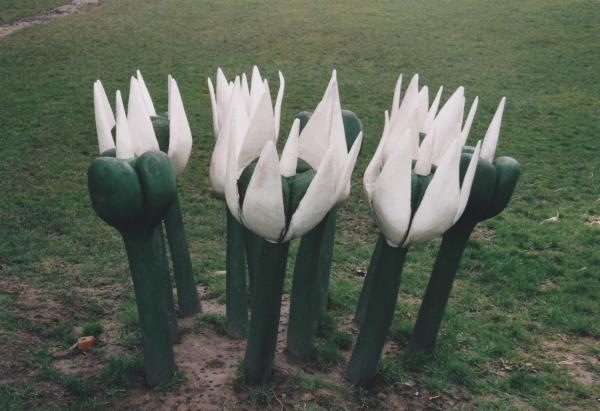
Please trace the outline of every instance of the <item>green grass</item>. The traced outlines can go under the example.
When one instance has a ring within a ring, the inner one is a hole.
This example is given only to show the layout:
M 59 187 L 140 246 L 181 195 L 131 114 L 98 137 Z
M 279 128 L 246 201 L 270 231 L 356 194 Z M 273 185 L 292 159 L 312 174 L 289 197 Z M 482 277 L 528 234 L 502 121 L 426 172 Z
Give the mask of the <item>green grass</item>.
M 502 95 L 508 97 L 498 154 L 515 156 L 523 166 L 523 175 L 508 210 L 482 225 L 493 232 L 493 240 L 471 239 L 445 317 L 436 356 L 417 362 L 402 355 L 387 357 L 378 383 L 381 388 L 408 381 L 427 391 L 456 396 L 460 406 L 497 409 L 532 407 L 546 409 L 597 407 L 598 387 L 581 385 L 555 361 L 544 342 L 564 336 L 573 350 L 583 350 L 580 340 L 593 340 L 597 358 L 600 333 L 600 273 L 600 226 L 587 224 L 590 218 L 600 215 L 598 138 L 600 134 L 600 84 L 597 80 L 600 49 L 600 9 L 595 1 L 536 0 L 427 2 L 410 1 L 346 2 L 239 2 L 106 0 L 82 13 L 29 28 L 0 40 L 0 176 L 0 266 L 3 281 L 24 283 L 76 304 L 64 312 L 63 327 L 28 319 L 26 307 L 16 304 L 14 292 L 1 292 L 0 328 L 14 336 L 29 332 L 47 349 L 71 342 L 70 326 L 102 321 L 106 315 L 102 304 L 80 312 L 76 288 L 99 289 L 116 287 L 126 300 L 119 312 L 129 331 L 135 327 L 135 309 L 122 240 L 91 210 L 86 185 L 86 168 L 97 152 L 91 92 L 92 81 L 100 77 L 109 93 L 118 88 L 127 94 L 129 77 L 136 68 L 141 69 L 158 108 L 166 107 L 166 75 L 171 72 L 178 81 L 194 135 L 194 149 L 187 170 L 180 178 L 180 192 L 196 277 L 209 286 L 212 296 L 223 296 L 225 276 L 212 274 L 224 268 L 225 205 L 212 196 L 207 173 L 214 139 L 206 80 L 220 65 L 228 75 L 249 70 L 256 63 L 275 86 L 277 69 L 287 77 L 281 129 L 284 136 L 296 111 L 313 108 L 322 95 L 332 68 L 337 68 L 343 105 L 359 114 L 365 125 L 366 140 L 354 175 L 351 200 L 339 211 L 332 286 L 333 318 L 349 317 L 355 306 L 362 283 L 355 270 L 365 269 L 378 234 L 362 192 L 361 177 L 378 141 L 398 73 L 418 72 L 431 91 L 444 84 L 446 98 L 456 86 L 464 85 L 468 100 L 480 96 L 480 108 L 470 135 L 481 137 Z M 404 348 L 439 244 L 432 242 L 409 252 L 391 338 Z M 44 387 L 21 375 L 14 384 L 0 384 L 0 406 L 22 408 L 40 404 Z M 64 394 L 73 402 L 98 401 L 102 389 L 87 395 L 86 388 Z M 114 382 L 125 391 L 130 387 L 125 381 L 141 378 L 137 372 Z M 368 393 L 355 396 L 355 406 L 372 401 Z M 268 392 L 256 394 L 256 402 L 271 401 Z M 559 223 L 538 224 L 558 212 Z M 139 345 L 139 335 L 129 333 L 130 346 Z M 30 357 L 31 367 L 45 368 Z
M 5 24 L 30 16 L 39 14 L 65 4 L 69 3 L 69 0 L 2 0 L 0 7 L 0 24 Z

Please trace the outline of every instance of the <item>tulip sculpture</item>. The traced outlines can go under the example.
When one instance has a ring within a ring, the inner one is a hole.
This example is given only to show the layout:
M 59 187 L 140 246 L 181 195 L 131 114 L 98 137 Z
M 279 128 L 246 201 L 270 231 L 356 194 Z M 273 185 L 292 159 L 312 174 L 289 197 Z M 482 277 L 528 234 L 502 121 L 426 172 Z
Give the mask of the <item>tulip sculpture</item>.
M 409 344 L 409 351 L 429 353 L 433 351 L 443 316 L 460 261 L 468 240 L 476 225 L 481 221 L 494 217 L 504 210 L 510 200 L 520 174 L 520 164 L 512 157 L 501 157 L 494 159 L 505 102 L 503 97 L 490 124 L 483 141 L 469 200 L 462 216 L 451 229 L 447 231 L 444 235 L 418 315 Z M 463 151 L 461 162 L 462 169 L 473 155 L 467 146 Z
M 297 358 L 306 360 L 313 351 L 313 336 L 317 328 L 320 314 L 327 306 L 336 217 L 335 206 L 318 225 L 302 237 L 296 259 L 292 284 L 290 310 L 287 334 L 287 350 Z M 362 123 L 355 114 L 350 111 L 341 109 L 335 69 L 326 92 L 314 113 L 303 112 L 296 116 L 300 121 L 301 132 L 299 138 L 302 155 L 308 145 L 325 153 L 331 139 L 337 143 L 332 145 L 341 163 L 347 155 L 348 150 L 362 134 Z M 346 196 L 339 199 L 338 204 L 345 200 Z M 302 166 L 297 171 L 302 173 Z M 309 121 L 314 115 L 314 121 Z
M 333 83 L 324 104 L 329 108 L 312 116 L 300 139 L 299 120 L 295 120 L 280 159 L 275 148 L 276 131 L 270 97 L 267 89 L 263 92 L 252 111 L 244 134 L 228 140 L 226 181 L 224 189 L 228 210 L 236 220 L 261 238 L 260 249 L 252 294 L 252 310 L 243 365 L 245 379 L 251 384 L 259 384 L 270 378 L 276 345 L 283 287 L 290 241 L 307 233 L 317 226 L 334 206 L 349 195 L 350 176 L 356 160 L 362 137 L 358 137 L 349 153 L 345 149 L 344 136 L 334 124 L 332 111 L 337 92 L 337 84 Z M 240 87 L 234 84 L 227 121 L 222 126 L 237 131 L 248 117 Z M 337 147 L 343 144 L 343 154 Z
M 228 150 L 231 145 L 238 153 L 248 133 L 251 117 L 256 111 L 262 98 L 269 104 L 271 117 L 262 119 L 268 123 L 264 125 L 276 140 L 279 132 L 281 106 L 284 92 L 284 76 L 279 72 L 280 85 L 274 109 L 272 104 L 267 80 L 262 78 L 256 65 L 253 69 L 250 87 L 245 74 L 229 83 L 221 69 L 217 69 L 216 91 L 209 77 L 208 85 L 211 98 L 214 133 L 216 140 L 210 166 L 210 181 L 214 191 L 221 197 L 225 196 Z M 233 337 L 241 338 L 246 336 L 248 324 L 248 316 L 245 254 L 247 256 L 250 290 L 252 290 L 261 240 L 257 236 L 243 227 L 227 208 L 226 285 L 226 318 L 228 331 Z M 265 132 L 259 130 L 253 132 Z
M 140 156 L 146 152 L 159 150 L 167 153 L 174 173 L 177 177 L 185 170 L 191 151 L 192 137 L 177 83 L 170 75 L 168 79 L 168 113 L 157 114 L 141 73 L 137 70 L 136 77 L 131 77 L 127 120 L 129 126 L 134 154 Z M 178 299 L 180 315 L 184 317 L 198 313 L 201 309 L 192 268 L 179 197 L 177 194 L 164 216 L 164 223 L 172 261 Z M 115 144 L 112 134 L 114 122 L 111 108 L 101 83 L 97 81 L 94 86 L 94 103 L 100 151 L 102 155 L 110 155 L 114 152 Z
M 133 135 L 151 131 L 151 124 L 142 125 L 134 116 L 126 117 L 120 94 L 117 90 L 116 117 L 116 144 L 114 156 L 106 155 L 93 160 L 88 171 L 88 186 L 93 207 L 99 217 L 119 231 L 123 237 L 133 281 L 143 342 L 145 382 L 150 387 L 169 380 L 175 371 L 174 357 L 171 343 L 173 338 L 172 319 L 169 315 L 173 305 L 170 282 L 161 233 L 161 223 L 176 200 L 177 195 L 175 178 L 169 157 L 160 151 L 147 151 L 136 157 Z M 105 122 L 98 125 L 101 151 L 115 147 L 110 134 L 111 122 Z M 96 105 L 96 114 L 105 119 L 110 117 L 105 104 Z M 103 93 L 95 93 L 95 102 L 103 98 Z M 95 91 L 102 86 L 96 83 Z M 174 113 L 170 121 L 178 117 Z
M 462 181 L 460 172 L 462 132 L 461 128 L 464 100 L 462 88 L 458 89 L 427 128 L 429 109 L 427 99 L 422 97 L 426 93 L 418 90 L 418 76 L 414 76 L 409 85 L 401 105 L 393 107 L 391 118 L 387 120 L 379 146 L 365 173 L 364 186 L 368 199 L 384 239 L 379 245 L 379 254 L 371 283 L 370 296 L 357 341 L 347 368 L 346 376 L 352 383 L 363 386 L 370 385 L 376 373 L 377 366 L 394 313 L 403 265 L 409 247 L 440 236 L 448 230 L 461 218 L 468 201 L 480 151 L 480 142 L 475 148 Z M 426 129 L 426 135 L 419 146 L 419 133 Z M 398 102 L 399 87 L 393 102 Z

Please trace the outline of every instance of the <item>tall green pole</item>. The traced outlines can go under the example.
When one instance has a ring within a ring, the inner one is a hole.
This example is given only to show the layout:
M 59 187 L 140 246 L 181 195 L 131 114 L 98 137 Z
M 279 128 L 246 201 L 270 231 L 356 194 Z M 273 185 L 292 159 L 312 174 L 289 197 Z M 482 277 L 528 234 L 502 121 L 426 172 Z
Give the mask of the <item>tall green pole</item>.
M 321 311 L 326 311 L 329 299 L 329 294 L 331 270 L 335 238 L 336 214 L 336 209 L 334 208 L 329 212 L 325 218 L 325 224 L 323 236 L 321 243 L 321 247 L 319 251 L 319 260 L 318 271 L 320 298 L 319 307 Z M 318 316 L 315 323 L 312 327 L 315 332 L 318 325 Z
M 152 387 L 169 380 L 173 376 L 175 369 L 174 357 L 171 343 L 172 335 L 171 321 L 169 317 L 170 306 L 165 288 L 165 275 L 160 235 L 158 229 L 155 227 L 150 229 L 144 229 L 122 233 L 126 249 L 134 287 L 140 325 L 142 333 L 145 381 L 148 386 Z
M 475 224 L 467 224 L 463 223 L 454 226 L 444 234 L 442 241 L 425 294 L 423 298 L 409 344 L 409 350 L 414 351 L 432 352 L 433 351 L 442 320 L 459 264 Z
M 393 317 L 400 285 L 401 274 L 408 248 L 392 247 L 384 241 L 381 245 L 380 257 L 373 278 L 371 299 L 368 304 L 364 320 L 361 326 L 358 338 L 347 367 L 346 376 L 348 380 L 357 385 L 368 386 L 373 380 L 377 371 L 377 367 Z
M 323 242 L 327 232 L 328 217 L 325 217 L 316 227 L 302 237 L 294 270 L 291 293 L 289 318 L 287 334 L 287 350 L 295 357 L 305 360 L 310 356 L 313 348 L 313 334 L 316 330 L 320 313 L 323 289 L 321 287 L 321 258 L 315 258 L 323 249 Z
M 355 313 L 355 320 L 358 322 L 362 322 L 365 317 L 373 284 L 373 279 L 377 270 L 378 261 L 383 243 L 386 241 L 384 236 L 380 233 L 368 267 L 366 275 L 363 281 L 363 284 Z
M 201 306 L 197 291 L 195 278 L 193 274 L 190 254 L 184 226 L 179 196 L 178 194 L 165 215 L 164 224 L 167 236 L 173 266 L 179 306 L 179 312 L 182 317 L 185 317 L 196 314 L 201 311 Z
M 226 314 L 227 328 L 230 335 L 236 338 L 242 338 L 246 337 L 248 322 L 247 293 L 245 264 L 244 241 L 244 235 L 245 229 L 233 216 L 227 208 L 227 237 L 226 260 Z
M 256 280 L 256 285 L 253 291 L 253 304 L 245 356 L 243 364 L 244 374 L 247 382 L 251 385 L 261 384 L 267 381 L 271 376 L 276 346 L 283 288 L 289 248 L 289 242 L 283 243 L 272 243 L 264 239 L 261 247 Z

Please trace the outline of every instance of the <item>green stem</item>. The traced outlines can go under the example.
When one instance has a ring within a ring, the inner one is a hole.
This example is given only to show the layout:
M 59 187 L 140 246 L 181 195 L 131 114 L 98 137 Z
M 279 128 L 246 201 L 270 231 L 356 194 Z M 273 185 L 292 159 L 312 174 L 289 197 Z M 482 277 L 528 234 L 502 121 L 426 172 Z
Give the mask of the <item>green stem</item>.
M 319 280 L 320 300 L 319 307 L 321 311 L 325 311 L 328 305 L 329 297 L 330 278 L 335 237 L 336 215 L 336 209 L 334 208 L 329 212 L 325 218 L 325 225 L 324 232 L 319 253 L 319 264 L 318 268 L 319 274 Z M 315 324 L 315 329 L 318 324 L 318 320 Z
M 319 286 L 322 279 L 320 275 L 321 262 L 320 258 L 323 247 L 323 241 L 326 235 L 327 222 L 328 218 L 326 216 L 316 227 L 302 237 L 297 255 L 292 285 L 288 327 L 287 334 L 287 350 L 297 358 L 305 360 L 310 356 L 312 349 L 313 334 L 318 326 L 320 307 L 317 303 L 322 295 L 322 291 Z
M 143 342 L 145 382 L 151 387 L 167 381 L 173 376 L 175 369 L 174 357 L 169 334 L 167 297 L 164 291 L 164 264 L 160 234 L 156 228 L 151 228 L 122 233 L 127 253 L 134 287 Z
M 162 224 L 158 224 L 155 229 L 157 231 L 160 238 L 161 248 L 161 253 L 163 268 L 162 281 L 163 281 L 167 305 L 167 312 L 169 328 L 169 333 L 171 341 L 174 344 L 179 342 L 179 333 L 177 323 L 177 318 L 175 306 L 172 289 L 172 285 L 169 273 L 169 266 L 166 247 L 166 243 L 162 226 Z
M 460 222 L 448 231 L 444 235 L 420 309 L 414 326 L 409 344 L 409 351 L 416 352 L 431 353 L 434 348 L 453 283 L 457 273 L 458 267 L 469 238 L 476 224 L 472 222 Z
M 258 261 L 260 254 L 260 249 L 262 242 L 262 238 L 254 233 L 247 229 L 244 229 L 244 237 L 245 249 L 248 271 L 248 286 L 250 305 L 252 301 L 252 292 L 256 275 L 258 265 Z
M 227 239 L 226 262 L 226 312 L 227 328 L 230 335 L 236 338 L 242 338 L 246 337 L 248 322 L 247 295 L 244 248 L 244 228 L 233 216 L 227 208 Z
M 381 234 L 379 236 L 368 267 L 366 275 L 364 279 L 355 314 L 355 320 L 358 322 L 363 322 L 366 312 L 373 285 L 373 279 L 375 275 L 382 246 L 385 241 L 385 237 Z
M 201 311 L 201 307 L 196 286 L 196 283 L 192 268 L 190 253 L 184 227 L 179 197 L 178 194 L 164 217 L 164 222 L 172 260 L 178 299 L 180 315 L 183 317 L 193 315 Z
M 277 340 L 281 303 L 289 246 L 289 242 L 283 243 L 273 243 L 263 240 L 259 261 L 255 287 L 253 291 L 254 297 L 246 350 L 243 366 L 246 380 L 251 385 L 261 384 L 269 379 L 271 375 Z
M 355 347 L 347 368 L 346 376 L 352 383 L 362 386 L 366 386 L 370 384 L 376 375 L 377 367 L 394 314 L 400 283 L 401 274 L 408 248 L 391 247 L 384 241 L 381 245 L 380 254 L 372 285 L 371 296 Z

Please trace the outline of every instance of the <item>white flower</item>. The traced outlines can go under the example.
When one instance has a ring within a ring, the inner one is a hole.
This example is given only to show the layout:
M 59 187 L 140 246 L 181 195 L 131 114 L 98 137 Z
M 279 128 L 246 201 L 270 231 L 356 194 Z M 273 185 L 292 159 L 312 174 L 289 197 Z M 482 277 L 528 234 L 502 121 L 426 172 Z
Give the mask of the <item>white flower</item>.
M 463 213 L 468 200 L 482 143 L 477 144 L 461 187 L 459 171 L 461 150 L 471 125 L 477 103 L 475 99 L 464 127 L 461 127 L 464 107 L 464 91 L 461 86 L 451 97 L 429 125 L 421 120 L 430 116 L 432 110 L 438 110 L 436 101 L 428 108 L 426 100 L 418 90 L 418 77 L 414 76 L 399 107 L 399 85 L 396 89 L 391 119 L 386 113 L 386 122 L 381 140 L 375 154 L 364 175 L 364 188 L 381 230 L 390 245 L 396 247 L 424 242 L 439 236 L 453 226 Z M 429 131 L 419 146 L 419 135 L 412 128 Z M 421 182 L 414 185 L 426 190 L 422 196 L 413 191 L 413 182 Z M 413 211 L 413 196 L 423 197 L 420 203 Z M 423 177 L 430 176 L 433 165 L 438 166 L 429 183 Z
M 270 98 L 263 94 L 246 127 L 246 132 L 242 137 L 239 133 L 238 122 L 244 123 L 246 111 L 240 87 L 234 84 L 229 111 L 221 133 L 229 128 L 233 136 L 229 139 L 225 194 L 228 207 L 234 217 L 252 231 L 272 242 L 285 242 L 303 235 L 315 227 L 336 204 L 346 199 L 349 191 L 350 177 L 356 161 L 362 140 L 362 133 L 355 141 L 349 153 L 346 148 L 335 74 L 324 96 L 303 131 L 299 134 L 299 121 L 295 119 L 280 159 L 275 148 L 276 137 L 273 123 L 267 120 L 272 117 Z M 294 177 L 299 157 L 304 160 L 317 171 L 293 214 L 286 217 L 282 184 L 282 177 Z M 241 204 L 237 181 L 246 167 L 257 157 L 259 158 Z M 342 133 L 339 141 L 340 124 Z
M 116 148 L 118 158 L 131 158 L 135 156 L 139 156 L 148 151 L 159 150 L 159 146 L 154 130 L 151 117 L 158 116 L 142 76 L 138 69 L 135 77 L 131 77 L 127 117 L 125 114 L 120 92 L 117 90 L 116 113 L 116 121 L 103 87 L 99 80 L 94 83 L 94 105 L 100 153 L 110 149 Z M 168 100 L 169 144 L 167 153 L 176 176 L 184 171 L 191 153 L 192 136 L 180 93 L 176 82 L 169 74 L 168 79 Z M 116 124 L 116 146 L 112 136 L 112 129 Z
M 263 99 L 268 99 L 270 110 L 270 117 L 264 119 L 268 124 L 263 125 L 269 129 L 269 134 L 272 127 L 276 140 L 279 132 L 281 108 L 285 84 L 283 75 L 279 71 L 279 89 L 274 109 L 272 105 L 268 81 L 262 78 L 258 69 L 255 65 L 252 74 L 251 83 L 249 88 L 245 72 L 241 78 L 237 75 L 234 81 L 228 82 L 221 69 L 217 69 L 216 93 L 210 78 L 207 80 L 211 99 L 214 133 L 216 141 L 211 160 L 210 169 L 210 180 L 213 188 L 217 194 L 224 195 L 227 164 L 227 152 L 230 139 L 235 139 L 238 151 L 245 136 L 250 119 Z

